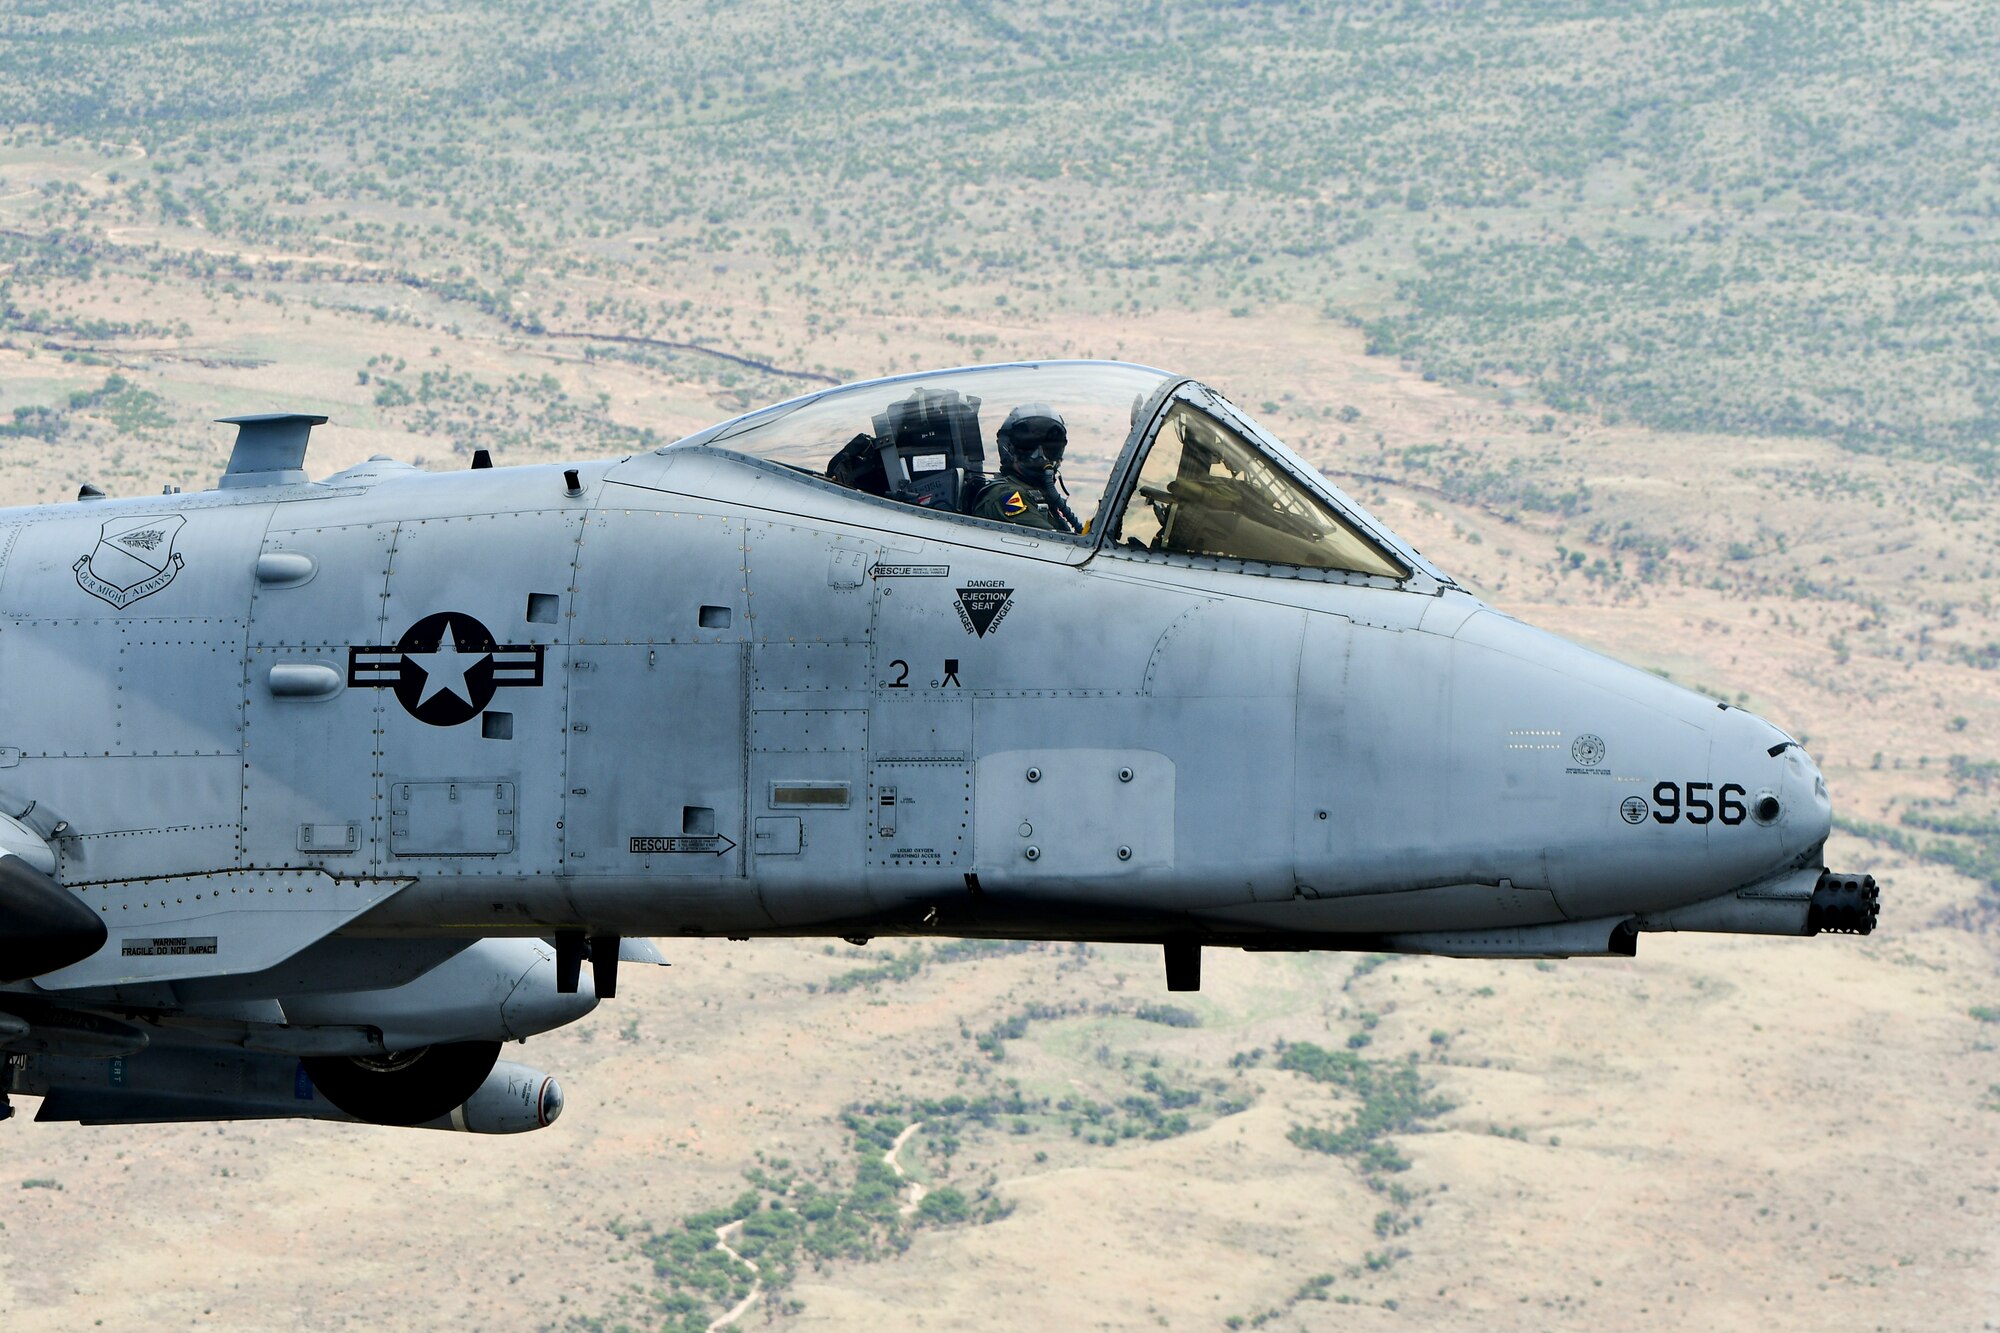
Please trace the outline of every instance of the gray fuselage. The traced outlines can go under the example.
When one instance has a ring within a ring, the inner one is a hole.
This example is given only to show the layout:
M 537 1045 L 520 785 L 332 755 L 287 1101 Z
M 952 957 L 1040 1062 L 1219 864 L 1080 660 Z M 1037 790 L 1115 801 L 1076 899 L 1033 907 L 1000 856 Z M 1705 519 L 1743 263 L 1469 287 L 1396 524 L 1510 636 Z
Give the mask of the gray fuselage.
M 1392 587 L 1245 573 L 937 516 L 716 450 L 684 447 L 579 469 L 574 490 L 555 466 L 431 474 L 380 461 L 320 482 L 24 509 L 0 513 L 0 794 L 39 812 L 59 856 L 57 878 L 103 914 L 113 938 L 199 936 L 204 912 L 240 909 L 238 898 L 318 892 L 330 927 L 368 933 L 939 934 L 1218 942 L 1283 947 L 1440 932 L 1501 930 L 1665 913 L 1814 868 L 1831 819 L 1823 782 L 1805 753 L 1769 723 L 1521 624 L 1444 581 Z

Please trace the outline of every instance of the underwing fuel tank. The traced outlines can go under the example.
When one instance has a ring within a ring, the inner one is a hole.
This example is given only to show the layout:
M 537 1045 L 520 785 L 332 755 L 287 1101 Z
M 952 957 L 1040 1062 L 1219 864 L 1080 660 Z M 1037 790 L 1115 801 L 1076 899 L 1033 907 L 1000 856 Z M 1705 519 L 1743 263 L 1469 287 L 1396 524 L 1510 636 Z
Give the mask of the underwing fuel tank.
M 11 1085 L 0 1081 L 0 1091 L 43 1097 L 36 1119 L 100 1125 L 260 1119 L 308 1119 L 347 1122 L 366 1121 L 332 1103 L 315 1086 L 299 1059 L 258 1052 L 181 1042 L 161 1042 L 126 1058 L 107 1059 L 41 1055 L 19 1056 L 11 1070 Z M 480 1134 L 514 1134 L 548 1127 L 562 1114 L 565 1096 L 558 1080 L 542 1071 L 510 1061 L 499 1061 L 463 1102 L 432 1118 L 391 1121 L 421 1128 Z
M 510 1134 L 530 1131 L 550 1126 L 563 1113 L 564 1093 L 557 1079 L 543 1071 L 508 1061 L 499 1061 L 481 1087 L 460 1106 L 436 1120 L 424 1122 L 416 1127 L 484 1134 Z

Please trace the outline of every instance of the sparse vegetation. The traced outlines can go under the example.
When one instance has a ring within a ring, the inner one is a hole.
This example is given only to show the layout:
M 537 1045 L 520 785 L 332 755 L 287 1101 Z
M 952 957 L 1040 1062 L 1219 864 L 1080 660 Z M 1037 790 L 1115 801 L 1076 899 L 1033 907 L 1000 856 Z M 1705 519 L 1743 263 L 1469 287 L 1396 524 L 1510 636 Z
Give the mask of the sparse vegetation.
M 1402 1060 L 1369 1060 L 1348 1051 L 1337 1051 L 1302 1042 L 1288 1044 L 1278 1052 L 1277 1066 L 1350 1092 L 1361 1102 L 1338 1128 L 1298 1126 L 1291 1133 L 1292 1142 L 1313 1151 L 1358 1159 L 1365 1172 L 1404 1171 L 1410 1165 L 1390 1140 L 1391 1135 L 1421 1131 L 1425 1123 L 1453 1108 L 1448 1100 L 1432 1094 L 1413 1053 Z
M 1007 956 L 1040 947 L 1035 941 L 951 940 L 932 946 L 927 950 L 921 945 L 911 945 L 885 963 L 855 969 L 839 974 L 824 983 L 823 989 L 830 993 L 841 993 L 858 988 L 872 989 L 887 983 L 909 981 L 928 966 Z
M 16 139 L 137 146 L 111 180 L 40 179 L 21 227 L 0 232 L 0 331 L 90 349 L 177 335 L 175 322 L 86 311 L 68 293 L 108 274 L 173 271 L 222 309 L 257 300 L 352 311 L 386 328 L 441 328 L 475 322 L 761 397 L 796 371 L 841 374 L 814 350 L 851 320 L 929 303 L 940 313 L 1112 306 L 1131 317 L 1198 302 L 1245 318 L 1279 301 L 1304 301 L 1366 332 L 1372 350 L 1443 380 L 1490 385 L 1666 429 L 1835 437 L 1855 449 L 1949 456 L 1990 474 L 1997 458 L 1992 260 L 2000 197 L 1976 167 L 2000 147 L 1990 24 L 1939 0 L 1892 14 L 1870 5 L 1628 7 L 1603 0 L 1386 12 L 1253 11 L 1188 2 L 1074 23 L 1058 11 L 814 12 L 816 62 L 766 40 L 779 11 L 755 5 L 722 23 L 672 9 L 629 13 L 611 0 L 557 13 L 512 0 L 496 11 L 448 5 L 415 37 L 367 4 L 332 10 L 287 0 L 256 13 L 20 10 L 0 23 L 11 78 L 0 97 Z M 768 306 L 701 308 L 674 294 L 677 267 L 741 262 L 805 307 L 795 328 L 775 328 Z M 600 418 L 508 412 L 538 442 L 618 427 Z M 146 249 L 112 228 L 182 228 L 234 248 Z M 473 401 L 433 384 L 441 404 L 421 428 L 456 439 Z M 314 51 L 312 80 L 255 58 L 278 41 Z M 392 376 L 383 407 L 414 409 L 423 390 Z M 909 170 L 941 138 L 955 144 L 949 169 Z M 225 97 L 209 81 L 216 68 L 238 71 Z M 1832 101 L 1881 111 L 1829 118 Z M 905 35 L 891 54 L 877 39 L 886 24 Z M 1576 502 L 1524 490 L 1523 506 Z M 992 335 L 957 331 L 974 355 Z
M 774 1313 L 783 1311 L 782 1293 L 804 1267 L 821 1273 L 834 1263 L 879 1261 L 904 1251 L 924 1228 L 993 1223 L 1009 1215 L 1013 1206 L 995 1194 L 991 1180 L 965 1188 L 936 1182 L 916 1192 L 887 1158 L 910 1130 L 901 1152 L 905 1170 L 921 1156 L 928 1164 L 927 1176 L 946 1176 L 967 1140 L 990 1132 L 1022 1135 L 1066 1130 L 1071 1139 L 1108 1146 L 1127 1140 L 1171 1138 L 1248 1105 L 1220 1078 L 1178 1084 L 1154 1067 L 1136 1068 L 1127 1060 L 1125 1071 L 1134 1076 L 1130 1092 L 1114 1101 L 1029 1095 L 1012 1086 L 982 1095 L 863 1102 L 849 1107 L 838 1117 L 851 1151 L 847 1169 L 828 1163 L 815 1172 L 786 1159 L 769 1159 L 744 1172 L 748 1187 L 727 1204 L 662 1227 L 613 1218 L 605 1228 L 649 1261 L 656 1286 L 641 1298 L 625 1298 L 612 1314 L 574 1318 L 572 1328 L 610 1328 L 622 1320 L 635 1329 L 705 1329 L 712 1320 L 757 1290 Z
M 1192 1010 L 1176 1005 L 1161 1003 L 1140 1003 L 1133 1012 L 1135 1017 L 1141 1021 L 1179 1028 L 1193 1028 L 1201 1026 L 1200 1016 Z
M 968 1193 L 948 1185 L 930 1189 L 917 1201 L 908 1201 L 909 1187 L 885 1156 L 913 1117 L 921 1117 L 934 1133 L 947 1133 L 961 1121 L 989 1120 L 1001 1113 L 991 1101 L 955 1100 L 917 1104 L 874 1103 L 852 1108 L 841 1116 L 852 1150 L 847 1169 L 830 1163 L 815 1173 L 784 1159 L 771 1160 L 744 1173 L 750 1186 L 724 1205 L 694 1214 L 664 1228 L 614 1217 L 605 1228 L 649 1262 L 654 1286 L 620 1300 L 614 1314 L 573 1317 L 570 1327 L 698 1331 L 757 1291 L 774 1314 L 787 1312 L 782 1295 L 804 1267 L 818 1272 L 837 1262 L 876 1262 L 907 1249 L 915 1233 L 928 1228 L 993 1222 L 1012 1211 L 984 1185 Z
M 1369 1188 L 1383 1197 L 1389 1206 L 1376 1212 L 1373 1231 L 1380 1240 L 1401 1237 L 1422 1224 L 1423 1217 L 1416 1207 L 1422 1195 L 1393 1178 L 1412 1166 L 1390 1136 L 1423 1132 L 1430 1122 L 1454 1108 L 1449 1099 L 1433 1094 L 1413 1051 L 1401 1059 L 1369 1059 L 1358 1055 L 1351 1037 L 1348 1050 L 1333 1050 L 1308 1042 L 1280 1043 L 1275 1050 L 1276 1066 L 1350 1094 L 1360 1103 L 1335 1125 L 1294 1125 L 1289 1132 L 1290 1141 L 1302 1149 L 1351 1160 Z M 1362 1262 L 1347 1269 L 1350 1276 L 1383 1271 L 1411 1254 L 1409 1247 L 1398 1244 L 1364 1254 Z M 1231 1063 L 1240 1068 L 1261 1063 L 1263 1051 L 1239 1054 Z M 1376 1015 L 1364 1012 L 1361 1019 L 1371 1027 Z M 1304 1288 L 1290 1303 L 1309 1298 Z M 1331 1279 L 1315 1288 L 1324 1294 Z
M 2000 765 L 1954 754 L 1945 767 L 1953 792 L 1949 798 L 1921 797 L 1911 800 L 1898 815 L 1900 827 L 1836 816 L 1837 828 L 1928 862 L 1947 866 L 1982 887 L 1979 901 L 1958 913 L 1964 925 L 1988 924 L 2000 919 Z
M 458 466 L 476 446 L 505 463 L 635 452 L 737 410 L 857 373 L 1056 352 L 1158 358 L 1256 404 L 1290 443 L 1501 607 L 1796 727 L 1810 720 L 1846 834 L 1842 856 L 1923 861 L 1918 895 L 1885 889 L 1884 929 L 1874 941 L 1771 942 L 1851 952 L 1837 1007 L 1878 1021 L 1764 1045 L 1750 1096 L 1716 1076 L 1701 1095 L 1732 1133 L 1791 1162 L 1784 1190 L 1825 1202 L 1793 1223 L 1776 1197 L 1755 1252 L 1795 1261 L 1733 1268 L 1718 1246 L 1700 1281 L 1812 1319 L 1814 1287 L 1886 1223 L 1918 1238 L 1922 1262 L 1850 1272 L 1832 1286 L 1849 1320 L 1977 1321 L 1944 1295 L 1981 1259 L 1953 1246 L 1992 1192 L 1971 1184 L 1938 1224 L 1883 1182 L 1956 1177 L 1967 1096 L 1909 1104 L 1926 1171 L 1866 1175 L 1835 1131 L 1850 1106 L 1899 1096 L 1913 1065 L 1844 1060 L 1838 1116 L 1817 1098 L 1855 1031 L 1935 1021 L 1982 1052 L 2000 1020 L 1982 979 L 1945 1002 L 1877 988 L 1888 969 L 1937 966 L 1921 934 L 2000 926 L 1993 483 L 2000 435 L 2000 42 L 1987 15 L 1937 0 L 1867 6 L 1527 0 L 1505 5 L 1244 7 L 1178 1 L 1131 11 L 27 3 L 0 15 L 0 463 L 15 491 L 68 499 L 81 475 L 127 493 L 208 482 L 226 433 L 210 417 L 281 406 L 332 411 L 338 429 L 429 466 Z M 1607 1243 L 1649 1244 L 1618 1200 L 1691 1200 L 1689 1227 L 1719 1216 L 1708 1155 L 1657 1132 L 1617 1062 L 1656 1055 L 1655 1033 L 1684 1037 L 1657 949 L 1613 1000 L 1584 968 L 1506 967 L 1415 1002 L 1433 964 L 1389 967 L 1392 955 L 1260 958 L 1254 1019 L 1215 986 L 1189 1007 L 1157 1001 L 1157 960 L 1127 988 L 994 989 L 1031 962 L 1039 981 L 1088 947 L 878 940 L 869 954 L 815 944 L 782 983 L 598 1015 L 554 1071 L 615 1056 L 649 1104 L 578 1088 L 570 1122 L 626 1137 L 604 1159 L 654 1220 L 613 1219 L 599 1240 L 618 1266 L 530 1277 L 545 1323 L 637 1329 L 704 1327 L 760 1282 L 745 1324 L 798 1311 L 798 1273 L 865 1288 L 929 1228 L 974 1227 L 1002 1215 L 1000 1181 L 1207 1152 L 1259 1124 L 1224 1120 L 1275 1066 L 1326 1103 L 1293 1128 L 1295 1168 L 1371 1191 L 1328 1258 L 1310 1247 L 1234 1306 L 1233 1327 L 1312 1322 L 1309 1300 L 1474 1321 L 1429 1262 L 1450 1241 L 1506 1252 L 1515 1213 L 1480 1180 L 1435 1181 L 1417 1135 L 1440 1128 L 1443 1062 L 1466 1106 L 1454 1152 L 1628 1154 L 1602 1208 L 1588 1212 L 1555 1178 L 1520 1185 L 1534 1209 L 1571 1205 Z M 813 1142 L 737 1176 L 700 1099 L 658 1108 L 684 1090 L 685 1052 L 786 1108 L 753 1131 Z M 1558 1076 L 1507 1047 L 1546 1012 L 1522 1003 L 1597 1006 L 1615 1070 L 1566 1050 Z M 1564 1106 L 1584 1088 L 1604 1107 L 1587 1132 L 1480 1095 L 1485 1068 Z M 1274 1252 L 1307 1190 L 1235 1182 Z M 1618 1267 L 1611 1289 L 1640 1302 L 1679 1294 L 1674 1264 Z M 1824 996 L 1816 974 L 1748 993 L 1758 973 L 1754 940 L 1742 1013 Z M 328 1273 L 375 1259 L 337 1203 Z M 1545 1324 L 1631 1319 L 1631 1310 L 1549 1303 L 1522 1316 Z M 842 1071 L 778 1049 L 801 1010 Z M 1191 1222 L 1190 1251 L 1240 1243 L 1233 1212 Z M 233 1198 L 270 1198 L 255 1174 L 199 1163 Z M 890 1049 L 876 1020 L 945 998 Z M 131 1178 L 167 1198 L 188 1176 L 149 1160 Z M 880 1154 L 913 1120 L 910 1189 Z M 299 1291 L 326 1319 L 356 1318 L 328 1286 Z M 927 1097 L 888 1090 L 906 1052 Z M 1465 1190 L 1425 1231 L 1427 1190 Z M 492 1250 L 519 1252 L 521 1231 L 489 1220 Z M 40 1190 L 70 1158 L 20 1163 Z M 2000 1114 L 2000 1086 L 1967 1088 L 1972 1105 Z

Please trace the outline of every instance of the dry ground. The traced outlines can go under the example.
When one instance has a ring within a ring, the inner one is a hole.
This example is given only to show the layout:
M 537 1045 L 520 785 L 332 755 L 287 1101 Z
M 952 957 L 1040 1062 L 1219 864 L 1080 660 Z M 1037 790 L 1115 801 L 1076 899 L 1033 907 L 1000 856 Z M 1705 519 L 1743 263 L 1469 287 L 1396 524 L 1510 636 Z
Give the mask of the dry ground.
M 1637 959 L 1543 964 L 1401 959 L 1358 975 L 1352 957 L 1212 956 L 1194 1030 L 1096 1018 L 1034 1024 L 996 1066 L 968 1038 L 1031 1002 L 1087 1005 L 1159 998 L 1158 959 L 1143 949 L 1051 950 L 929 968 L 910 981 L 835 993 L 807 989 L 871 957 L 817 943 L 669 944 L 673 969 L 631 976 L 620 999 L 523 1053 L 565 1079 L 570 1110 L 547 1132 L 502 1140 L 312 1124 L 100 1129 L 10 1123 L 0 1132 L 0 1319 L 7 1329 L 555 1327 L 615 1311 L 650 1276 L 612 1221 L 666 1226 L 732 1196 L 760 1154 L 812 1161 L 849 1151 L 834 1117 L 855 1100 L 995 1085 L 1098 1088 L 1127 1056 L 1242 1088 L 1252 1107 L 1177 1138 L 1099 1148 L 1047 1129 L 970 1137 L 949 1171 L 1014 1205 L 998 1222 L 923 1232 L 905 1255 L 811 1272 L 744 1322 L 836 1327 L 1313 1327 L 1975 1328 L 2000 1322 L 2000 1030 L 1968 1012 L 2000 1001 L 1994 937 L 1958 924 L 1980 896 L 1972 881 L 1838 834 L 1828 859 L 1883 879 L 1883 927 L 1868 941 L 1647 937 Z M 689 269 L 682 295 L 749 308 L 825 362 L 874 370 L 964 359 L 954 334 L 991 336 L 984 357 L 1090 353 L 1188 369 L 1258 413 L 1444 566 L 1520 617 L 1757 708 L 1810 740 L 1843 815 L 1881 822 L 1911 798 L 1949 796 L 1948 757 L 1995 755 L 2000 691 L 1963 653 L 1994 637 L 1991 499 L 1951 468 L 1860 457 L 1819 442 L 1661 436 L 1432 383 L 1363 351 L 1359 334 L 1300 309 L 1028 324 L 995 309 L 975 319 L 926 310 L 813 335 L 779 302 L 756 302 L 753 275 Z M 0 412 L 98 388 L 113 371 L 157 397 L 174 424 L 131 432 L 86 423 L 56 443 L 0 446 L 0 499 L 66 499 L 87 478 L 121 494 L 208 483 L 228 442 L 205 418 L 281 406 L 329 412 L 310 461 L 322 473 L 379 451 L 457 466 L 449 440 L 375 401 L 385 357 L 494 382 L 547 375 L 611 427 L 671 437 L 717 416 L 743 392 L 696 356 L 673 373 L 521 337 L 408 293 L 389 296 L 416 324 L 383 323 L 320 294 L 272 287 L 284 302 L 111 273 L 68 294 L 79 310 L 190 323 L 187 335 L 92 348 L 81 361 L 27 338 L 0 350 Z M 1412 1229 L 1378 1237 L 1381 1202 L 1348 1161 L 1295 1148 L 1290 1127 L 1338 1120 L 1343 1101 L 1325 1086 L 1231 1056 L 1293 1040 L 1341 1046 L 1364 1012 L 1379 1015 L 1370 1055 L 1416 1053 L 1453 1109 L 1428 1133 L 1402 1136 Z M 500 463 L 606 452 L 573 425 L 557 450 L 503 452 Z M 1569 513 L 1522 500 L 1576 489 Z M 1291 1299 L 1320 1273 L 1334 1301 Z M 1637 541 L 1665 552 L 1641 581 Z M 1501 479 L 1473 494 L 1463 479 L 1484 469 Z

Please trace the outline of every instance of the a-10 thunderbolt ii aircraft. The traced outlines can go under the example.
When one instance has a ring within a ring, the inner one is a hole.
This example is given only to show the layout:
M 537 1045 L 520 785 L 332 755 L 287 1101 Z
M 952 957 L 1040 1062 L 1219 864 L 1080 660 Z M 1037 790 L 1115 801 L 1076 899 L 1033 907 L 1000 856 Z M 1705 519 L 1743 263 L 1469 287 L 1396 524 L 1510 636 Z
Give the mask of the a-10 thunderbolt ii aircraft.
M 313 415 L 245 417 L 217 489 L 0 512 L 0 1090 L 41 1096 L 40 1117 L 103 1123 L 298 1116 L 494 1132 L 540 1127 L 561 1107 L 553 1079 L 497 1057 L 501 1044 L 573 1021 L 614 991 L 619 959 L 660 959 L 648 936 L 957 936 L 1159 943 L 1170 989 L 1197 987 L 1200 949 L 1362 949 L 1484 957 L 1630 955 L 1644 931 L 1868 932 L 1877 914 L 1874 882 L 1823 868 L 1831 806 L 1819 771 L 1797 743 L 1767 721 L 1517 623 L 1463 589 L 1218 394 L 1189 379 L 1132 365 L 1058 361 L 901 376 L 810 394 L 619 461 L 429 472 L 381 458 L 313 482 L 304 469 Z M 1030 402 L 1066 418 L 1073 533 L 973 518 L 992 426 Z

